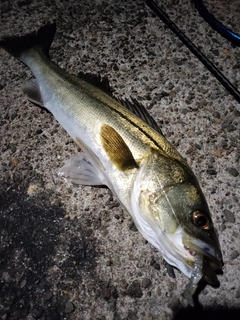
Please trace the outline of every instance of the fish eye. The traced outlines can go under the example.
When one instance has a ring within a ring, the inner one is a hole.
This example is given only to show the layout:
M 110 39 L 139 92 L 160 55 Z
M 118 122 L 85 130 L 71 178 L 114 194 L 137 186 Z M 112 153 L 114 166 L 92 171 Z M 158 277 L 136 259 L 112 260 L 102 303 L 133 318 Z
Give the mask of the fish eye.
M 212 223 L 210 218 L 206 213 L 198 211 L 195 211 L 193 214 L 193 222 L 195 226 L 199 228 L 204 230 L 208 230 L 212 227 Z

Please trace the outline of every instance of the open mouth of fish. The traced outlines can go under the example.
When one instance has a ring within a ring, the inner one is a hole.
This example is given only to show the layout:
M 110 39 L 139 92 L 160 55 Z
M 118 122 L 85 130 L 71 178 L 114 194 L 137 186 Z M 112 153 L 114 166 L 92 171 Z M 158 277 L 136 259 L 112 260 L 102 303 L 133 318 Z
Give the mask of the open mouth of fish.
M 220 260 L 213 256 L 205 253 L 203 250 L 198 248 L 195 250 L 188 248 L 185 249 L 194 257 L 194 261 L 190 264 L 192 264 L 193 272 L 191 278 L 193 279 L 192 282 L 195 283 L 199 282 L 201 280 L 206 282 L 212 286 L 217 286 L 219 283 L 216 272 L 215 271 L 219 270 L 223 267 L 222 266 L 221 260 Z
M 200 280 L 205 282 L 209 284 L 214 287 L 219 285 L 216 272 L 217 271 L 222 269 L 222 257 L 220 249 L 216 249 L 218 246 L 215 245 L 214 247 L 197 238 L 190 236 L 180 225 L 175 233 L 166 235 L 175 247 L 175 252 L 177 252 L 183 262 L 184 266 L 184 273 L 190 278 L 188 285 L 184 291 L 183 295 L 186 299 L 190 305 L 194 305 L 192 297 L 197 287 Z M 183 267 L 183 265 L 178 263 L 180 262 L 175 260 L 176 264 L 174 265 L 178 268 Z
M 196 283 L 200 281 L 201 279 L 213 286 L 215 286 L 219 283 L 215 271 L 221 270 L 222 266 L 222 258 L 221 251 L 213 248 L 213 247 L 199 239 L 190 237 L 180 226 L 174 236 L 174 241 L 173 242 L 178 252 L 182 256 L 187 267 L 190 270 L 189 275 L 190 278 L 194 277 L 194 282 Z M 169 237 L 172 238 L 172 236 Z
M 199 273 L 198 281 L 202 279 L 212 286 L 217 286 L 219 282 L 216 275 L 215 271 L 222 269 L 222 257 L 220 251 L 213 250 L 213 248 L 198 240 L 193 239 L 191 243 L 184 245 L 184 249 L 194 258 L 193 265 L 193 269 L 194 269 L 193 273 Z M 192 263 L 190 261 L 190 266 Z M 194 275 L 196 278 L 196 274 Z

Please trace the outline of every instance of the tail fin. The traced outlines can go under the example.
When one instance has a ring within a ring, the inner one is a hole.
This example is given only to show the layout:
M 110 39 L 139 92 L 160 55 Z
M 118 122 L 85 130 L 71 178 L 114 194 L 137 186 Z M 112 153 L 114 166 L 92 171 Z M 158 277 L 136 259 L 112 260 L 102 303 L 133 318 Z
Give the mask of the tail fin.
M 28 50 L 33 47 L 39 47 L 45 55 L 49 55 L 48 53 L 56 31 L 56 23 L 51 23 L 53 24 L 48 24 L 39 28 L 39 30 L 29 33 L 23 36 L 13 36 L 0 38 L 0 47 L 1 47 L 17 59 L 21 60 L 22 53 Z

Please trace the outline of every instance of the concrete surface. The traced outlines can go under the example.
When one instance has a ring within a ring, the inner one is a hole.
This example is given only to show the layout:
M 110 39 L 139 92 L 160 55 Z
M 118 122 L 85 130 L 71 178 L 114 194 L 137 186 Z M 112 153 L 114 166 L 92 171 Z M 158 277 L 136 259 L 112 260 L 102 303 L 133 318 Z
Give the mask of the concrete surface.
M 239 152 L 239 105 L 188 50 L 148 8 L 143 1 L 86 0 L 72 1 L 2 0 L 0 4 L 0 35 L 22 34 L 36 29 L 49 21 L 57 20 L 57 34 L 50 53 L 54 61 L 72 73 L 83 71 L 108 76 L 115 93 L 122 98 L 132 96 L 144 104 L 162 128 L 165 135 L 187 159 L 199 178 L 213 215 L 214 223 L 218 231 L 224 259 L 223 275 L 219 275 L 220 287 L 216 289 L 207 286 L 199 296 L 199 301 L 203 306 L 203 311 L 185 309 L 181 294 L 189 279 L 177 271 L 175 280 L 169 276 L 161 256 L 136 230 L 129 216 L 106 188 L 76 187 L 54 178 L 54 173 L 78 148 L 48 112 L 31 104 L 21 91 L 21 85 L 32 76 L 28 69 L 1 50 L 0 55 L 0 135 L 1 139 L 0 168 L 0 319 L 75 319 L 140 319 L 147 320 L 160 319 L 197 318 L 204 314 L 212 318 L 225 314 L 225 319 L 239 319 L 240 291 L 240 279 Z M 240 48 L 234 47 L 209 27 L 198 14 L 189 1 L 164 0 L 161 4 L 168 14 L 190 38 L 222 71 L 240 91 Z M 240 9 L 238 1 L 211 0 L 205 1 L 212 12 L 228 26 L 240 33 Z

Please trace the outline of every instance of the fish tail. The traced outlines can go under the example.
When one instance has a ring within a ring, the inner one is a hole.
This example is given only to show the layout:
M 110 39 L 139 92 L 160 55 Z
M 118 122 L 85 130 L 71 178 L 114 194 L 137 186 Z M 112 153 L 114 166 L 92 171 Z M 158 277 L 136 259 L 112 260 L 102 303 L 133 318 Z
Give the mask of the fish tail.
M 54 23 L 43 26 L 36 31 L 34 31 L 23 36 L 16 36 L 4 37 L 0 38 L 0 47 L 19 60 L 23 62 L 23 54 L 34 47 L 36 47 L 42 51 L 45 55 L 49 56 L 49 49 L 53 40 L 56 30 L 56 25 L 57 24 Z

